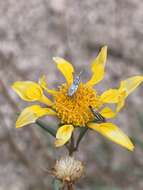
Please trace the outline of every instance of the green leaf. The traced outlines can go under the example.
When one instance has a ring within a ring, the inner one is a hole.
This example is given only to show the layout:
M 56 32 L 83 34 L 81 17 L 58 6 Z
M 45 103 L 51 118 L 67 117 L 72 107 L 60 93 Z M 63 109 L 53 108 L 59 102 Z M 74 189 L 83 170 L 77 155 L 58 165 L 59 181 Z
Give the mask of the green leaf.
M 46 131 L 51 135 L 54 137 L 56 137 L 56 130 L 46 125 L 43 121 L 39 120 L 37 120 L 36 123 L 37 125 Z
M 60 190 L 62 186 L 61 182 L 59 180 L 55 179 L 53 181 L 53 190 Z

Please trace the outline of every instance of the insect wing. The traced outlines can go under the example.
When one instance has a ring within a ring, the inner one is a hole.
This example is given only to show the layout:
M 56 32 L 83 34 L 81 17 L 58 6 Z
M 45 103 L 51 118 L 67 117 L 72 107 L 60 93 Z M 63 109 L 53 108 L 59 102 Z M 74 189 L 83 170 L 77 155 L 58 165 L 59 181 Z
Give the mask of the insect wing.
M 101 123 L 106 122 L 106 120 L 99 112 L 95 111 L 94 110 L 94 114 L 96 122 Z
M 71 86 L 69 87 L 68 92 L 68 96 L 70 96 L 70 97 L 74 95 L 78 88 L 80 83 L 80 75 L 78 75 L 74 80 Z
M 95 121 L 98 123 L 102 123 L 106 122 L 106 119 L 97 111 L 90 106 L 89 108 L 90 108 L 95 118 Z
M 73 83 L 70 87 L 68 91 L 68 96 L 70 96 L 70 97 L 77 91 L 78 85 L 76 85 Z

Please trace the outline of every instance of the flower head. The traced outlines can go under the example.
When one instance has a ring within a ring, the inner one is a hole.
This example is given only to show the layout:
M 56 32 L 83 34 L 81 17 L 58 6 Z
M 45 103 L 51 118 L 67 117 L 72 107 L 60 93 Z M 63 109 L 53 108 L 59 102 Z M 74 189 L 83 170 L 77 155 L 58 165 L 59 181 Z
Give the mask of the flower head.
M 53 169 L 53 173 L 56 178 L 62 181 L 67 182 L 74 182 L 80 178 L 83 174 L 84 170 L 84 166 L 83 165 L 79 160 L 75 160 L 73 157 L 67 156 L 68 157 L 64 157 L 59 160 L 57 160 L 55 165 Z
M 29 102 L 38 101 L 46 105 L 46 107 L 42 107 L 38 105 L 31 106 L 24 109 L 20 115 L 16 123 L 16 128 L 22 127 L 28 124 L 33 123 L 39 118 L 46 115 L 54 115 L 60 119 L 60 125 L 57 131 L 55 145 L 58 147 L 63 145 L 68 142 L 71 137 L 75 127 L 87 127 L 99 133 L 118 144 L 130 150 L 133 150 L 134 146 L 128 137 L 114 124 L 106 121 L 110 118 L 114 118 L 123 107 L 126 99 L 130 93 L 134 91 L 140 84 L 143 80 L 143 76 L 135 76 L 122 81 L 121 82 L 119 87 L 115 89 L 110 89 L 100 94 L 93 87 L 98 83 L 104 78 L 105 66 L 107 55 L 107 48 L 108 47 L 104 46 L 99 53 L 95 60 L 93 60 L 91 67 L 92 75 L 90 80 L 86 83 L 82 83 L 80 80 L 80 76 L 73 77 L 74 72 L 74 68 L 69 62 L 62 58 L 57 57 L 53 58 L 54 61 L 66 80 L 66 83 L 62 84 L 57 90 L 52 90 L 47 87 L 46 77 L 42 76 L 37 83 L 30 81 L 21 81 L 15 82 L 12 86 L 13 90 L 24 100 Z M 110 109 L 110 104 L 115 104 L 115 110 Z M 49 99 L 45 94 L 45 92 L 52 96 L 52 99 Z

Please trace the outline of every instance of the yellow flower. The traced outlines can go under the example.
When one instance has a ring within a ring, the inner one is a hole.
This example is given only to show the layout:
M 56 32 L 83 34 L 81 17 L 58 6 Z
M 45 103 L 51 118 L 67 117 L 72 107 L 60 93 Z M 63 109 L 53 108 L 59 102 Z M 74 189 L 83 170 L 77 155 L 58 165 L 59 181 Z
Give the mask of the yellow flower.
M 130 150 L 134 150 L 134 146 L 128 137 L 114 124 L 106 121 L 109 118 L 114 118 L 124 105 L 126 99 L 130 93 L 136 89 L 143 80 L 143 76 L 135 76 L 127 79 L 121 82 L 119 88 L 114 89 L 110 89 L 99 95 L 96 90 L 92 87 L 98 83 L 104 78 L 105 66 L 107 55 L 107 48 L 108 47 L 104 46 L 99 53 L 95 60 L 93 60 L 91 67 L 92 75 L 90 80 L 86 83 L 80 82 L 79 77 L 75 79 L 73 77 L 74 69 L 72 65 L 67 61 L 62 58 L 57 57 L 53 58 L 54 61 L 66 80 L 66 83 L 61 85 L 57 90 L 52 90 L 47 87 L 46 77 L 42 76 L 37 83 L 29 81 L 21 81 L 15 82 L 12 86 L 13 90 L 24 100 L 29 102 L 38 101 L 46 105 L 46 107 L 42 107 L 38 105 L 31 106 L 24 109 L 20 115 L 16 123 L 16 128 L 22 127 L 28 124 L 35 122 L 37 119 L 46 115 L 53 115 L 57 116 L 60 120 L 61 124 L 57 131 L 55 145 L 58 147 L 63 145 L 69 141 L 71 137 L 75 127 L 87 127 L 98 132 L 112 141 Z M 115 104 L 116 109 L 112 110 L 109 106 L 109 104 Z M 71 87 L 74 93 L 71 96 L 68 92 Z M 44 94 L 45 92 L 52 96 L 51 100 Z M 95 120 L 99 118 L 99 121 Z

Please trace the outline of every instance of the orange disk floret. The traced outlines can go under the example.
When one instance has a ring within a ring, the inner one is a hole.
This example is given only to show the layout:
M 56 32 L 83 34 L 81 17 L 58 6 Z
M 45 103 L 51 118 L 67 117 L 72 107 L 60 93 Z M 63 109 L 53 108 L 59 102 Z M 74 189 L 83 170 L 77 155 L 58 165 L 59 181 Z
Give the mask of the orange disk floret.
M 81 83 L 78 88 L 78 89 L 75 94 L 71 97 L 69 97 L 67 93 L 68 91 L 69 86 L 66 84 L 61 85 L 59 91 L 55 96 L 54 107 L 56 110 L 57 114 L 60 119 L 62 123 L 71 124 L 75 126 L 83 126 L 88 122 L 93 120 L 93 116 L 89 107 L 90 106 L 98 108 L 100 105 L 100 103 L 96 94 L 96 91 L 92 89 L 92 87 L 87 86 L 89 85 L 83 84 Z

